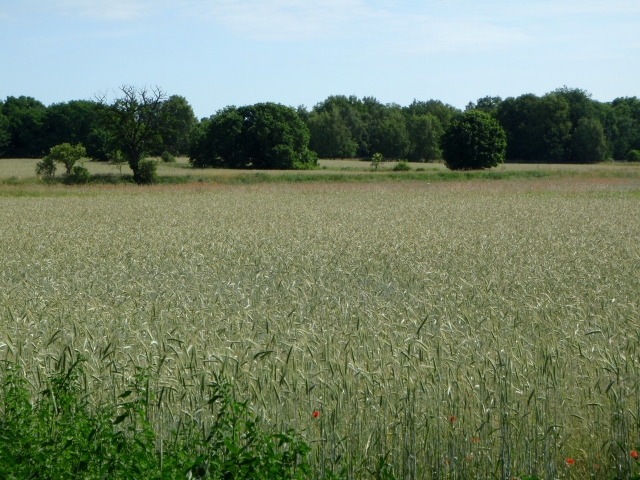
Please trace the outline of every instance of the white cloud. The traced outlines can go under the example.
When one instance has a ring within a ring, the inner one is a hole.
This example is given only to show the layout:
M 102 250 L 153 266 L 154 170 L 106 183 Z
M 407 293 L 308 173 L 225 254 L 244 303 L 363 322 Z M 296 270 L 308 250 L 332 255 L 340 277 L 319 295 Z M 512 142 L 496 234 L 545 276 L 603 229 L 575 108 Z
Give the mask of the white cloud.
M 200 18 L 206 18 L 219 24 L 236 33 L 264 40 L 280 40 L 323 38 L 346 30 L 349 26 L 379 18 L 382 12 L 376 11 L 360 0 L 319 0 L 312 3 L 299 0 L 274 0 L 270 1 L 248 0 L 221 0 L 217 1 L 191 1 L 191 15 Z
M 566 0 L 562 1 L 554 0 L 539 0 L 527 2 L 511 2 L 505 10 L 517 15 L 536 16 L 543 16 L 548 17 L 556 15 L 604 15 L 604 16 L 625 14 L 628 15 L 640 13 L 640 3 L 635 0 L 610 0 L 606 2 L 599 0 Z
M 399 17 L 419 21 L 420 17 L 429 16 L 455 20 L 473 17 L 498 19 L 516 22 L 532 17 L 552 17 L 556 15 L 630 15 L 640 13 L 640 3 L 636 0 L 528 0 L 405 0 L 146 0 L 23 0 L 0 6 L 0 18 L 6 18 L 12 12 L 55 11 L 111 20 L 130 20 L 154 14 L 170 13 L 211 18 L 234 28 L 252 27 L 261 32 L 269 31 L 272 36 L 282 27 L 288 32 L 300 32 L 309 34 L 329 30 L 334 30 L 336 26 L 357 24 L 364 21 L 393 21 Z
M 137 0 L 57 0 L 57 8 L 68 14 L 114 21 L 121 21 L 134 20 L 145 16 L 152 12 L 153 4 L 148 2 Z
M 601 18 L 616 16 L 628 23 L 640 23 L 640 4 L 639 0 L 610 0 L 606 3 L 598 0 L 419 0 L 216 0 L 22 0 L 0 11 L 0 20 L 10 15 L 28 16 L 30 12 L 46 11 L 52 14 L 101 20 L 111 23 L 128 23 L 151 28 L 156 20 L 170 21 L 175 18 L 187 23 L 211 24 L 229 34 L 250 40 L 283 42 L 334 41 L 368 44 L 372 47 L 401 53 L 458 52 L 481 49 L 515 48 L 519 46 L 566 40 L 565 34 L 575 34 L 555 27 L 558 21 L 583 22 L 577 18 L 589 18 L 592 27 L 602 28 Z
M 470 18 L 462 9 L 454 12 L 449 3 L 432 1 L 434 8 L 420 7 L 411 7 L 405 2 L 377 2 L 358 0 L 319 0 L 313 3 L 301 0 L 224 0 L 202 1 L 192 0 L 188 15 L 203 20 L 212 21 L 233 33 L 252 39 L 271 41 L 339 40 L 344 39 L 369 41 L 386 48 L 410 52 L 417 52 L 468 49 L 521 41 L 527 37 L 519 29 L 495 23 L 490 15 L 478 19 Z

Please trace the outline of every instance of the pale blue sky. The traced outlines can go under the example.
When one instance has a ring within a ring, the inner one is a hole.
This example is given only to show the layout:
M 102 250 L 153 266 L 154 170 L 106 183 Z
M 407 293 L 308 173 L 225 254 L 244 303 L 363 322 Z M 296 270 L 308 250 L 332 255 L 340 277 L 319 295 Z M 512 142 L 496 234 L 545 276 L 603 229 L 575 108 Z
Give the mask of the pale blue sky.
M 199 117 L 208 116 L 224 106 L 270 101 L 311 107 L 331 94 L 374 96 L 383 102 L 409 103 L 414 99 L 436 98 L 460 107 L 484 95 L 516 96 L 525 93 L 543 94 L 564 85 L 586 89 L 598 100 L 608 101 L 619 96 L 640 95 L 640 0 L 447 0 L 404 1 L 400 0 L 180 0 L 0 0 L 0 99 L 10 95 L 31 95 L 47 104 L 74 99 L 92 98 L 96 93 L 114 89 L 122 84 L 158 85 L 171 94 L 185 95 Z

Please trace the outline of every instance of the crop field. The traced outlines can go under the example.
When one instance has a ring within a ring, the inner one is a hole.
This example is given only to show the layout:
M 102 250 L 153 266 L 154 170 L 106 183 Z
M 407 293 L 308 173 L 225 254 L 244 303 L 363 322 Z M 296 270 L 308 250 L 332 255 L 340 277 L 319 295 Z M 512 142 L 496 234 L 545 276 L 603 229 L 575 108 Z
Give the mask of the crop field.
M 46 388 L 44 379 L 82 355 L 91 404 L 99 405 L 124 393 L 139 372 L 147 372 L 154 400 L 149 422 L 167 443 L 184 422 L 207 423 L 208 385 L 224 376 L 265 425 L 276 431 L 296 430 L 312 448 L 309 456 L 314 478 L 462 479 L 467 478 L 628 478 L 640 472 L 630 453 L 640 441 L 640 183 L 635 178 L 572 178 L 483 182 L 340 184 L 272 184 L 239 186 L 200 184 L 148 187 L 112 186 L 65 187 L 64 197 L 44 188 L 37 197 L 0 196 L 0 360 L 19 364 L 33 394 Z

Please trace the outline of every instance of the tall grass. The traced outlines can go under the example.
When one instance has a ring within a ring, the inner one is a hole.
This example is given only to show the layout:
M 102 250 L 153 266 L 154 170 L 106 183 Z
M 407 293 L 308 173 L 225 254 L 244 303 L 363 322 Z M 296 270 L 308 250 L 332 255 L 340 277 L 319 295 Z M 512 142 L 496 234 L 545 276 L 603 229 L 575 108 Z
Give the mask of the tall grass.
M 384 185 L 338 188 L 242 187 L 174 193 L 169 190 L 116 191 L 91 197 L 3 198 L 0 213 L 0 303 L 0 358 L 19 365 L 33 399 L 47 387 L 46 378 L 83 356 L 88 405 L 115 404 L 142 369 L 149 373 L 149 391 L 156 405 L 148 423 L 164 446 L 180 425 L 208 426 L 209 385 L 224 375 L 268 432 L 296 431 L 311 448 L 307 456 L 314 478 L 594 478 L 628 478 L 639 472 L 630 453 L 640 442 L 640 414 L 638 342 L 640 338 L 640 197 L 632 193 L 559 190 L 539 193 Z

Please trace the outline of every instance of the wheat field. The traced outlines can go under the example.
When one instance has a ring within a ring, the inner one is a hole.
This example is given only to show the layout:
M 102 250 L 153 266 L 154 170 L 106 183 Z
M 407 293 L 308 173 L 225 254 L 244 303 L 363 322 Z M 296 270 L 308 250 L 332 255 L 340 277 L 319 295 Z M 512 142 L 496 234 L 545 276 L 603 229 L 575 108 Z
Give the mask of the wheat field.
M 42 389 L 45 375 L 83 354 L 91 399 L 96 405 L 121 393 L 138 369 L 150 372 L 156 406 L 153 422 L 166 436 L 180 422 L 206 422 L 207 384 L 223 374 L 265 424 L 278 431 L 293 427 L 312 445 L 311 459 L 316 478 L 382 478 L 378 465 L 387 464 L 397 479 L 452 478 L 627 478 L 638 471 L 629 453 L 640 444 L 640 183 L 636 180 L 425 184 L 421 183 L 370 185 L 289 185 L 72 188 L 66 196 L 0 197 L 0 359 L 21 364 L 34 393 Z

